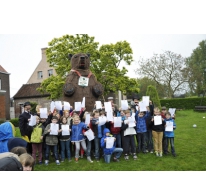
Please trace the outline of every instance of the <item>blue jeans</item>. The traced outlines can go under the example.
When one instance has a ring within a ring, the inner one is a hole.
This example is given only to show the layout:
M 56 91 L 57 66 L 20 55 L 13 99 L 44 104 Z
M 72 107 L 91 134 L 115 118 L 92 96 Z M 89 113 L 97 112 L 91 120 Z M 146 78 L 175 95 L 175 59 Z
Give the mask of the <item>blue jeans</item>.
M 110 163 L 111 157 L 113 153 L 115 155 L 113 156 L 117 159 L 119 159 L 123 151 L 123 149 L 121 148 L 115 148 L 112 154 L 106 155 L 104 155 L 104 159 L 106 163 Z
M 169 145 L 170 142 L 171 149 L 171 153 L 174 154 L 175 154 L 174 141 L 174 137 L 164 137 L 164 153 L 167 153 Z
M 91 156 L 91 151 L 92 141 L 94 140 L 89 141 L 87 138 L 87 150 L 86 154 L 87 152 L 87 157 L 90 156 Z
M 100 145 L 100 139 L 97 137 L 94 138 L 95 154 L 95 158 L 98 159 L 99 159 L 100 153 L 99 154 L 100 149 L 99 151 Z
M 146 148 L 148 151 L 152 151 L 154 149 L 153 144 L 152 131 L 153 130 L 147 130 L 146 135 Z
M 61 159 L 64 160 L 65 158 L 65 152 L 66 154 L 68 159 L 71 159 L 70 144 L 70 139 L 66 141 L 61 141 L 60 139 L 61 151 Z
M 120 133 L 118 134 L 113 134 L 113 137 L 117 138 L 116 139 L 116 147 L 122 148 L 120 147 L 122 147 L 121 144 L 121 134 Z
M 46 151 L 45 156 L 45 160 L 49 160 L 50 147 L 51 149 L 53 146 L 53 151 L 55 159 L 55 160 L 59 160 L 57 148 L 57 145 L 52 146 L 48 145 L 46 145 Z

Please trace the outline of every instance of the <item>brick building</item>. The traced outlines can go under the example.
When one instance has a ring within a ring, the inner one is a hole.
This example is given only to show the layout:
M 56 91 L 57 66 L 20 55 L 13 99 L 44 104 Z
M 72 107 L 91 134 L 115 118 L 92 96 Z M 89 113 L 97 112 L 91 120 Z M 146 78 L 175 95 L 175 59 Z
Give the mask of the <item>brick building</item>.
M 21 88 L 18 91 L 13 97 L 14 103 L 14 107 L 15 117 L 18 117 L 22 111 L 23 104 L 28 101 L 32 102 L 36 102 L 38 104 L 42 105 L 42 107 L 47 107 L 48 109 L 51 101 L 51 100 L 48 99 L 49 94 L 48 93 L 43 95 L 38 91 L 36 90 L 39 86 L 40 87 L 41 82 L 46 79 L 52 75 L 56 75 L 56 72 L 54 68 L 50 67 L 48 61 L 47 63 L 46 50 L 48 48 L 42 48 L 41 51 L 42 55 L 42 59 L 41 60 L 37 66 L 26 84 L 23 84 Z
M 10 82 L 9 75 L 10 75 L 0 64 L 0 120 L 9 120 L 10 118 Z

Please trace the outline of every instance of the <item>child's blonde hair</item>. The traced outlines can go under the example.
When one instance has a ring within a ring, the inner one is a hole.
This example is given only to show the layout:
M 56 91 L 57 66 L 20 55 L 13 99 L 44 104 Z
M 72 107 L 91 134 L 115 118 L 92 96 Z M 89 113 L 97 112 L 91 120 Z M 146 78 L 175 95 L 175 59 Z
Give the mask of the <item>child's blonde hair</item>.
M 125 110 L 125 114 L 132 112 L 129 110 Z
M 20 161 L 23 166 L 28 166 L 33 167 L 35 162 L 33 157 L 31 155 L 27 153 L 24 153 L 19 156 Z

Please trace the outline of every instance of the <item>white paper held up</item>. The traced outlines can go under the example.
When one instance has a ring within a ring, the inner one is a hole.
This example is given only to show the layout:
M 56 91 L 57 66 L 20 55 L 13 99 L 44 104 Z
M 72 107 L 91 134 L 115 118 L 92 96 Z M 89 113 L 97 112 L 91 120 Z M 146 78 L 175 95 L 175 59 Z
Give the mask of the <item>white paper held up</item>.
M 84 96 L 81 104 L 82 109 L 83 108 L 85 108 L 85 98 Z
M 121 109 L 124 110 L 128 110 L 128 101 L 126 100 L 121 100 Z
M 70 103 L 69 102 L 65 102 L 64 100 L 64 110 L 70 110 Z
M 107 137 L 106 140 L 106 148 L 112 148 L 114 144 L 114 137 Z
M 62 136 L 69 135 L 70 135 L 69 126 L 70 125 L 63 125 L 61 126 L 62 132 Z
M 165 131 L 173 131 L 173 122 L 167 121 L 166 120 L 166 124 Z
M 114 127 L 121 127 L 122 123 L 121 117 L 114 117 Z
M 40 108 L 40 118 L 48 118 L 48 113 L 47 115 L 48 111 L 47 113 L 47 108 Z
M 60 124 L 57 124 L 51 123 L 50 129 L 51 129 L 50 135 L 58 135 L 59 125 Z
M 36 125 L 36 116 L 31 115 L 29 123 L 29 126 L 33 126 Z
M 95 101 L 96 105 L 96 109 L 102 109 L 102 105 L 101 101 Z
M 75 102 L 75 111 L 81 111 L 81 102 Z
M 158 115 L 160 116 L 154 116 L 154 125 L 158 125 L 162 124 L 162 116 Z
M 62 105 L 61 101 L 55 101 L 55 106 L 57 110 L 62 110 Z
M 92 130 L 90 129 L 86 131 L 85 134 L 90 142 L 92 140 L 94 139 L 94 134 Z

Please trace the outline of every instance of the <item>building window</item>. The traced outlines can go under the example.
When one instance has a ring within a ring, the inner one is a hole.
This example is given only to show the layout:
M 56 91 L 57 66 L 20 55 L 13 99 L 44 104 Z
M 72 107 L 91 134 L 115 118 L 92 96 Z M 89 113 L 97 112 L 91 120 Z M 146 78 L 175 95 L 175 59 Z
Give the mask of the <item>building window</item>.
M 43 77 L 43 72 L 42 71 L 38 71 L 38 79 L 42 79 Z
M 0 91 L 2 89 L 1 82 L 1 78 L 0 81 Z
M 51 70 L 48 70 L 48 77 L 52 76 L 53 74 L 53 69 L 49 69 Z

